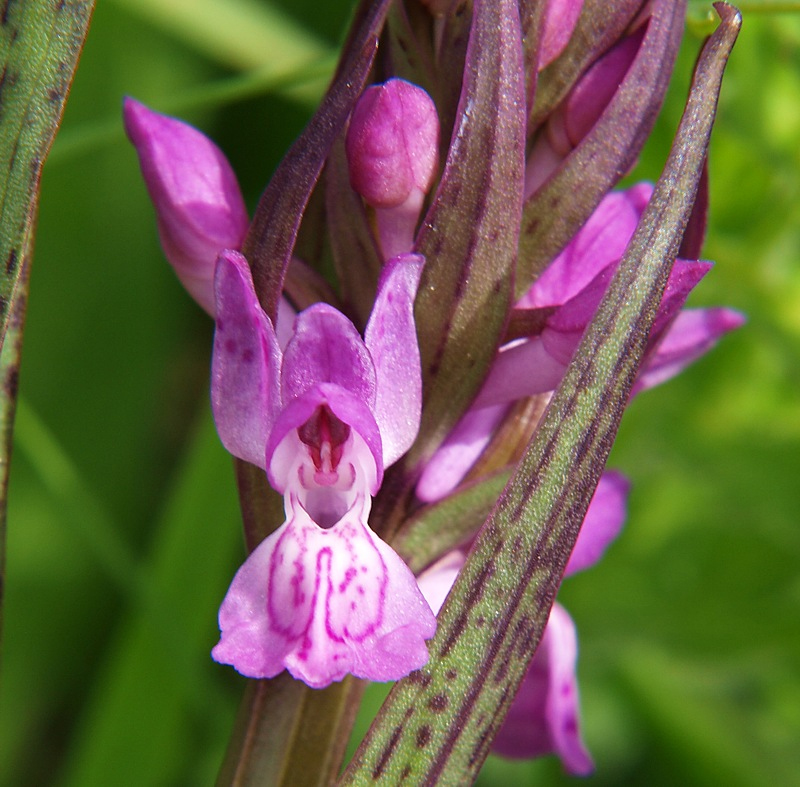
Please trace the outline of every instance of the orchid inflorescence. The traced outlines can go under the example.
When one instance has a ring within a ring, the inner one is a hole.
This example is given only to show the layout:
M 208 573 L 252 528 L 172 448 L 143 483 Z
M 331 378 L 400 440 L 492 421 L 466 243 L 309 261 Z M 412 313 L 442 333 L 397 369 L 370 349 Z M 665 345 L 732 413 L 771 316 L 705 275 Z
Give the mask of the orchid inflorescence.
M 440 668 L 464 627 L 456 610 L 436 637 L 436 615 L 465 565 L 497 566 L 481 556 L 494 528 L 506 538 L 528 527 L 525 510 L 511 522 L 492 503 L 508 481 L 503 500 L 532 486 L 524 459 L 559 397 L 581 398 L 569 371 L 592 363 L 585 342 L 616 330 L 599 324 L 618 278 L 632 268 L 629 259 L 664 195 L 647 182 L 614 190 L 633 165 L 658 113 L 682 32 L 683 4 L 670 2 L 604 4 L 574 0 L 420 3 L 363 2 L 334 82 L 317 115 L 274 176 L 251 222 L 233 171 L 222 152 L 198 130 L 127 98 L 123 116 L 156 211 L 163 250 L 187 291 L 216 320 L 210 398 L 220 440 L 240 464 L 260 468 L 261 482 L 283 496 L 284 523 L 244 521 L 252 551 L 234 578 L 219 612 L 221 638 L 211 654 L 250 678 L 272 678 L 285 670 L 314 689 L 351 676 L 389 682 Z M 592 566 L 622 529 L 629 482 L 617 471 L 603 472 L 607 446 L 573 479 L 567 525 L 547 536 L 557 545 L 540 559 L 556 579 L 530 619 L 510 699 L 498 704 L 490 724 L 496 752 L 513 758 L 557 753 L 570 773 L 586 774 L 594 767 L 579 734 L 575 624 L 553 598 L 561 576 Z M 671 378 L 744 320 L 728 308 L 684 309 L 686 298 L 712 266 L 699 259 L 706 214 L 703 166 L 707 131 L 697 131 L 695 165 L 677 164 L 664 176 L 687 178 L 692 190 L 659 232 L 670 233 L 638 322 L 629 330 L 636 339 L 607 380 L 593 381 L 620 413 L 631 396 Z M 454 500 L 477 494 L 475 511 L 421 539 Z M 315 189 L 325 202 L 325 230 L 304 228 L 303 213 Z M 303 232 L 324 232 L 319 259 L 300 259 L 294 248 Z M 447 604 L 469 610 L 468 593 L 453 591 Z M 730 8 L 721 7 L 724 34 L 737 24 Z M 725 62 L 718 45 L 705 58 Z M 323 280 L 331 261 L 338 281 Z

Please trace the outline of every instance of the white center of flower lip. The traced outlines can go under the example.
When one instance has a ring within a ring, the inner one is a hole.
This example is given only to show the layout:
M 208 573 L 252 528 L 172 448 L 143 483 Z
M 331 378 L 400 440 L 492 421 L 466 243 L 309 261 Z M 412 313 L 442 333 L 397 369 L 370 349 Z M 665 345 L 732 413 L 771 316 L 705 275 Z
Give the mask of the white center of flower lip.
M 306 460 L 298 467 L 298 476 L 300 483 L 299 500 L 311 518 L 320 528 L 327 529 L 336 525 L 352 506 L 354 499 L 354 489 L 356 474 L 354 465 L 345 459 L 348 449 L 352 447 L 351 428 L 336 417 L 326 405 L 321 405 L 314 413 L 298 430 L 298 435 L 307 452 Z

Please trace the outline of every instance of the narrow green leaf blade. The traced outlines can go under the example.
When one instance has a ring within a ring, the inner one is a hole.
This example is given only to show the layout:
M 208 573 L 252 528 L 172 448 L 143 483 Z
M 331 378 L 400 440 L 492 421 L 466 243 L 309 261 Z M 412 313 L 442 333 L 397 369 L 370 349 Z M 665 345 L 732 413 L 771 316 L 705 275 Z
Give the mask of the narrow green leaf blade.
M 4 576 L 7 489 L 19 366 L 27 295 L 29 269 L 41 169 L 57 130 L 93 8 L 93 0 L 66 0 L 57 4 L 43 0 L 17 2 L 5 1 L 0 8 L 0 203 L 0 345 L 0 494 L 0 580 Z M 2 606 L 2 585 L 0 581 L 0 610 Z
M 0 9 L 0 57 L 3 61 L 0 82 L 0 224 L 3 228 L 0 238 L 0 301 L 1 337 L 5 334 L 11 300 L 20 272 L 20 268 L 33 222 L 41 169 L 56 132 L 93 7 L 91 0 L 74 0 L 57 3 L 40 0 L 29 2 L 5 1 Z
M 6 555 L 6 530 L 9 474 L 17 399 L 17 392 L 24 323 L 27 301 L 29 263 L 25 252 L 17 290 L 12 303 L 5 339 L 0 350 L 0 639 L 3 631 L 3 596 Z
M 703 50 L 687 107 L 665 170 L 610 287 L 531 444 L 483 530 L 439 617 L 439 628 L 431 646 L 431 663 L 397 684 L 343 777 L 342 784 L 451 783 L 465 784 L 475 779 L 540 639 L 565 566 L 614 437 L 645 346 L 647 336 L 692 207 L 709 138 L 724 66 L 742 23 L 740 15 L 730 6 L 717 4 L 723 22 Z

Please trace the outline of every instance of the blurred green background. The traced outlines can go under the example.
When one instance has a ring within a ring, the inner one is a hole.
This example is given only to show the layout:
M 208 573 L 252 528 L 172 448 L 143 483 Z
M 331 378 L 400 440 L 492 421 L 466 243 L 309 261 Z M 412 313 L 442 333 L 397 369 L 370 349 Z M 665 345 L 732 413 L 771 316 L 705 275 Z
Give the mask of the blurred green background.
M 213 783 L 244 680 L 207 656 L 217 637 L 216 609 L 243 554 L 230 460 L 216 440 L 208 413 L 207 384 L 211 324 L 180 288 L 159 250 L 153 213 L 120 122 L 121 99 L 128 93 L 159 110 L 183 116 L 216 139 L 237 169 L 251 207 L 287 146 L 303 126 L 323 88 L 351 9 L 351 0 L 159 0 L 100 0 L 64 119 L 43 178 L 10 494 L 6 610 L 0 716 L 0 783 L 11 785 L 200 785 Z M 578 623 L 585 736 L 598 764 L 594 784 L 800 785 L 800 543 L 798 474 L 800 455 L 800 17 L 752 14 L 746 21 L 726 76 L 711 156 L 712 212 L 705 255 L 718 264 L 693 298 L 693 304 L 728 304 L 747 312 L 749 323 L 679 379 L 634 401 L 611 461 L 634 480 L 627 529 L 599 566 L 568 581 L 559 597 Z M 699 39 L 689 34 L 668 103 L 637 174 L 656 178 L 681 111 Z M 556 759 L 530 764 L 489 760 L 480 784 L 560 784 L 566 780 Z M 384 688 L 368 693 L 373 708 Z

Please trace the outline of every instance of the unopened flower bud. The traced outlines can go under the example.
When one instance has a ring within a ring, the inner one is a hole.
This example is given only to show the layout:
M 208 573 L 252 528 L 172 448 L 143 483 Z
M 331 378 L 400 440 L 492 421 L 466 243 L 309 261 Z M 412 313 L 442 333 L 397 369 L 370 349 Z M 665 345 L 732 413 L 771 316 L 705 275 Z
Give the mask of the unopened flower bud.
M 246 207 L 233 170 L 224 155 L 214 143 L 197 130 L 185 123 L 153 111 L 133 99 L 127 98 L 124 104 L 124 122 L 127 135 L 136 149 L 148 191 L 156 209 L 161 245 L 177 276 L 193 298 L 210 314 L 214 314 L 214 270 L 217 256 L 222 249 L 237 249 L 241 247 L 249 222 Z
M 424 90 L 401 79 L 393 79 L 383 84 L 368 88 L 355 106 L 346 138 L 346 147 L 351 185 L 377 213 L 382 247 L 386 259 L 411 250 L 413 235 L 425 195 L 431 186 L 438 164 L 439 121 L 433 101 Z

